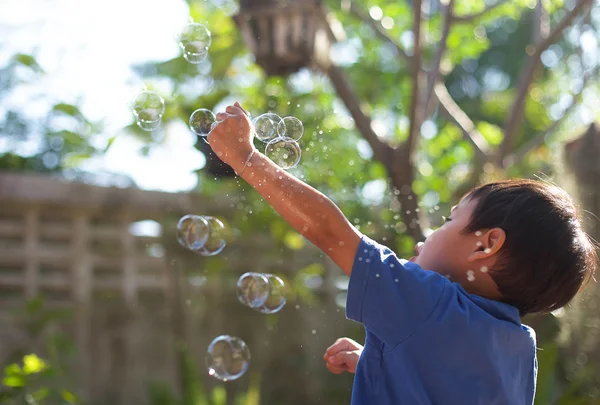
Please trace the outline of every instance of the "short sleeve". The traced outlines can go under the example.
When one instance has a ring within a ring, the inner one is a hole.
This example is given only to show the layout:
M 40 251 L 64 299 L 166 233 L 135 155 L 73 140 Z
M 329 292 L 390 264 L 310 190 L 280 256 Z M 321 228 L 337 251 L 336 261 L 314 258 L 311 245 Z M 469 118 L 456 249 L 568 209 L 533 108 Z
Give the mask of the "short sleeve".
M 439 302 L 449 281 L 438 273 L 424 270 L 416 264 L 405 260 L 401 260 L 389 249 L 363 235 L 355 258 L 349 283 L 346 310 L 346 317 L 361 323 L 372 333 L 387 345 L 395 346 L 418 330 L 431 315 Z

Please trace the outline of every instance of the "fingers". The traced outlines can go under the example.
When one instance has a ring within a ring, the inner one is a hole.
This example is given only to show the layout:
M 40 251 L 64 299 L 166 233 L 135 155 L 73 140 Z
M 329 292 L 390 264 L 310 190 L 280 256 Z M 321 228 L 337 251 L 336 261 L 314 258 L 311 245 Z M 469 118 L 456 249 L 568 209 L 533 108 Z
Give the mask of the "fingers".
M 228 114 L 223 112 L 221 112 L 216 114 L 216 120 L 219 121 L 224 121 L 228 116 Z
M 231 105 L 226 108 L 226 112 L 232 115 L 245 115 L 245 112 L 240 108 L 234 105 L 235 106 L 231 106 Z
M 326 350 L 326 354 L 330 355 L 330 356 L 335 354 L 341 351 L 347 351 L 356 350 L 362 348 L 362 346 L 353 340 L 348 338 L 342 338 L 335 340 L 337 341 Z
M 353 361 L 355 356 L 352 352 L 348 352 L 344 351 L 330 357 L 329 358 L 327 362 L 332 365 L 335 366 L 347 366 Z
M 330 364 L 326 364 L 326 368 L 331 372 L 338 375 L 343 373 L 344 372 L 348 371 L 346 367 L 344 367 L 334 366 Z
M 240 103 L 236 101 L 234 104 L 234 106 L 238 107 L 245 115 L 249 116 L 248 112 L 239 104 Z

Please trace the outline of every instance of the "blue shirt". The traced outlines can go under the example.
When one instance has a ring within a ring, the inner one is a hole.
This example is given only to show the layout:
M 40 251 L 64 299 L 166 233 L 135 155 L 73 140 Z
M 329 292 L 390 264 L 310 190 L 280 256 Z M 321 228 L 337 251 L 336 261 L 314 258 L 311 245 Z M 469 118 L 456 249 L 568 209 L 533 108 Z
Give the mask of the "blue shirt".
M 413 262 L 398 259 L 392 251 L 364 236 L 355 259 L 349 284 L 346 313 L 348 318 L 364 324 L 366 331 L 366 342 L 356 370 L 351 405 L 419 405 L 423 404 L 448 405 L 532 405 L 534 396 L 537 370 L 535 335 L 533 329 L 521 324 L 518 310 L 510 305 L 469 294 L 459 285 L 434 272 L 425 270 Z

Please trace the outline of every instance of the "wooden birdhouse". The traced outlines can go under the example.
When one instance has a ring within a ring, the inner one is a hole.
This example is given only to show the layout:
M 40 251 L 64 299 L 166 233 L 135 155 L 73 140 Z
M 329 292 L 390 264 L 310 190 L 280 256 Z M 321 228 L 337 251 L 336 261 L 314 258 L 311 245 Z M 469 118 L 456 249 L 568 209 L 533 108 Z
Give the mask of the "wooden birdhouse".
M 331 40 L 322 8 L 322 0 L 240 0 L 240 11 L 234 18 L 239 28 L 245 43 L 255 56 L 257 64 L 262 67 L 269 76 L 274 75 L 285 76 L 295 72 L 304 67 L 311 67 L 312 65 L 328 58 Z

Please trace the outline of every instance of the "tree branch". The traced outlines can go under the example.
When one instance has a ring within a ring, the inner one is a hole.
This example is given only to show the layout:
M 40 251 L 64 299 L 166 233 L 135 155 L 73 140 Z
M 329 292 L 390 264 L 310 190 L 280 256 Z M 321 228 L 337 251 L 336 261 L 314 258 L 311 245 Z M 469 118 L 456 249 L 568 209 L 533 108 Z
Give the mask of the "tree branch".
M 445 6 L 444 21 L 442 32 L 442 36 L 437 49 L 432 68 L 429 72 L 428 78 L 427 91 L 426 89 L 423 105 L 423 110 L 426 115 L 429 110 L 429 107 L 433 93 L 434 86 L 440 75 L 440 67 L 442 58 L 447 47 L 447 40 L 453 20 L 453 4 L 454 0 L 448 0 L 448 4 Z
M 422 0 L 414 0 L 413 5 L 413 54 L 411 59 L 412 63 L 412 86 L 411 103 L 409 115 L 409 122 L 410 122 L 408 138 L 406 142 L 409 160 L 412 164 L 412 156 L 415 149 L 419 133 L 419 129 L 421 125 L 421 115 L 419 109 L 419 97 L 420 89 L 419 89 L 421 70 L 421 55 L 422 51 L 421 46 Z
M 482 11 L 468 15 L 460 16 L 454 16 L 454 20 L 459 23 L 469 23 L 480 18 L 486 14 L 490 12 L 496 8 L 508 2 L 508 0 L 498 0 L 497 2 L 484 8 Z
M 501 166 L 505 156 L 507 156 L 513 144 L 515 135 L 520 127 L 524 114 L 526 96 L 540 62 L 540 57 L 541 53 L 554 43 L 565 29 L 571 24 L 573 20 L 591 4 L 594 0 L 580 0 L 573 9 L 568 13 L 548 36 L 541 43 L 537 44 L 533 53 L 519 81 L 517 88 L 517 95 L 510 111 L 504 123 L 504 138 L 498 152 L 496 163 Z
M 551 134 L 558 128 L 561 123 L 581 101 L 583 97 L 583 93 L 591 78 L 596 78 L 598 73 L 598 68 L 589 71 L 584 75 L 583 82 L 581 89 L 578 93 L 574 95 L 572 103 L 565 109 L 562 117 L 556 120 L 546 129 L 526 143 L 517 151 L 507 156 L 503 161 L 503 167 L 508 167 L 518 162 L 523 160 L 528 153 L 540 147 L 545 141 L 547 136 Z
M 384 41 L 392 45 L 396 50 L 404 59 L 409 60 L 410 57 L 397 41 L 392 38 L 388 35 L 386 31 L 381 24 L 377 21 L 373 19 L 353 1 L 352 1 L 350 5 L 350 13 L 373 29 L 378 37 Z
M 360 107 L 360 104 L 356 95 L 347 80 L 342 69 L 338 66 L 332 63 L 325 71 L 334 86 L 338 95 L 343 101 L 354 120 L 358 129 L 369 144 L 373 151 L 375 158 L 381 162 L 389 169 L 392 147 L 380 139 L 375 133 L 371 127 L 371 121 L 369 117 L 364 114 Z
M 455 103 L 444 84 L 438 81 L 434 88 L 434 92 L 439 101 L 442 109 L 449 119 L 459 127 L 463 133 L 464 138 L 472 144 L 475 150 L 477 160 L 481 162 L 485 161 L 489 149 L 489 145 L 483 136 L 477 129 L 474 123 L 462 109 Z
M 533 16 L 532 33 L 533 43 L 539 43 L 549 35 L 549 17 L 544 8 L 542 0 L 537 0 L 537 3 L 534 12 Z

